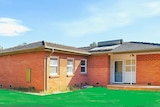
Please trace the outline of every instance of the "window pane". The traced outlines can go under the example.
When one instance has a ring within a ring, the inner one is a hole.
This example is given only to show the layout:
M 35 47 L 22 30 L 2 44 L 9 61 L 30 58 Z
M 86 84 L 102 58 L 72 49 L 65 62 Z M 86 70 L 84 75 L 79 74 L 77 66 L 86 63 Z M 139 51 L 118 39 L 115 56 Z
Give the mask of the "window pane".
M 132 70 L 134 73 L 135 69 L 135 66 L 132 66 Z
M 85 69 L 85 67 L 81 67 L 81 72 L 86 72 Z
M 122 72 L 122 61 L 116 61 L 115 64 L 115 72 Z
M 50 61 L 50 66 L 53 66 L 58 65 L 58 59 L 56 58 L 51 58 Z
M 72 73 L 73 75 L 73 69 L 74 63 L 73 59 L 68 59 L 67 62 L 67 73 L 71 73 L 70 74 Z
M 131 60 L 126 60 L 126 65 L 131 65 Z M 132 63 L 132 65 L 135 65 L 135 60 L 133 58 Z
M 126 71 L 129 72 L 131 71 L 131 66 L 126 66 Z
M 130 65 L 131 64 L 131 60 L 126 60 L 126 65 Z
M 126 72 L 131 72 L 131 66 L 126 66 Z M 136 71 L 135 70 L 135 66 L 132 66 L 132 72 Z
M 81 73 L 87 73 L 86 68 L 87 67 L 86 60 L 81 60 Z
M 135 65 L 135 60 L 132 60 L 132 65 Z
M 67 65 L 73 65 L 73 60 L 68 60 Z
M 50 67 L 50 74 L 56 74 L 58 70 L 57 71 L 57 67 Z
M 85 65 L 85 60 L 81 60 L 81 65 Z
M 67 67 L 67 73 L 73 73 L 73 68 L 71 67 Z

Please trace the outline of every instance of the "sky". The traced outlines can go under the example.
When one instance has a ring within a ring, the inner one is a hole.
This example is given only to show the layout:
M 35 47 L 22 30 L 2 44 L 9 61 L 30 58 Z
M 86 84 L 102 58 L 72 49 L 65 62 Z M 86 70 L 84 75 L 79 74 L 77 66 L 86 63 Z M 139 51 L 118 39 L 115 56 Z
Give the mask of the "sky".
M 156 43 L 160 43 L 160 0 L 0 0 L 0 45 L 4 48 L 8 48 L 16 46 L 25 43 L 29 43 L 41 41 L 43 40 L 49 42 L 71 46 L 80 47 L 87 46 L 92 43 L 95 42 L 105 41 L 118 39 L 122 39 L 127 42 L 131 41 L 146 42 Z

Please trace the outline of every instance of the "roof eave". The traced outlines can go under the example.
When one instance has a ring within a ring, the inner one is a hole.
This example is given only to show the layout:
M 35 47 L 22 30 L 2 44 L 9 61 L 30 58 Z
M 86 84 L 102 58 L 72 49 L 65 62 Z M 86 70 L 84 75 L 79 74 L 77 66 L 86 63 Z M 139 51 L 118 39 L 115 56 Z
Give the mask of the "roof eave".
M 98 54 L 96 55 L 101 54 L 109 54 L 109 52 L 103 51 L 98 51 L 100 52 L 96 51 L 98 52 L 91 52 L 91 55 L 95 55 Z
M 108 52 L 111 53 L 116 54 L 129 53 L 136 53 L 149 52 L 156 52 L 160 51 L 160 48 L 156 48 L 158 49 L 151 49 L 139 50 L 128 51 L 124 51 L 114 52 Z
M 44 48 L 49 49 L 54 49 L 55 52 L 66 53 L 74 54 L 81 55 L 91 55 L 91 53 L 87 52 L 76 51 L 72 50 L 59 48 L 55 47 L 49 47 L 47 46 Z
M 19 50 L 12 51 L 4 52 L 0 52 L 0 56 L 12 55 L 25 53 L 32 52 L 36 52 L 45 50 L 44 49 L 43 45 L 42 47 L 32 48 Z

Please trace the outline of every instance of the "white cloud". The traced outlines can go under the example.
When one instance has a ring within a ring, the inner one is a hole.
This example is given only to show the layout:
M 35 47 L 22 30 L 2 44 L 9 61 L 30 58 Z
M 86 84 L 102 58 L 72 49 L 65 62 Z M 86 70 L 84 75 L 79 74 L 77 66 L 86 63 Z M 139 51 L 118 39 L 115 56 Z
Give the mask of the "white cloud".
M 56 24 L 60 30 L 61 31 L 66 35 L 71 36 L 82 36 L 90 34 L 99 33 L 105 32 L 111 29 L 118 27 L 122 27 L 130 25 L 136 21 L 139 20 L 153 16 L 160 15 L 160 2 L 152 1 L 147 2 L 146 0 L 138 1 L 140 0 L 133 0 L 135 1 L 127 0 L 119 0 L 119 2 L 117 2 L 111 6 L 107 5 L 108 2 L 104 1 L 98 4 L 99 5 L 93 4 L 95 5 L 90 5 L 86 8 L 86 12 L 88 12 L 88 16 L 87 17 L 80 20 L 76 20 L 68 22 L 64 22 L 62 23 L 60 22 Z M 107 3 L 106 4 L 106 5 L 103 4 Z
M 160 15 L 160 1 L 153 1 L 145 3 L 145 5 L 149 10 L 152 16 L 153 15 Z
M 112 27 L 119 26 L 124 26 L 128 24 L 129 20 L 126 18 L 128 17 L 127 13 L 123 12 L 116 12 L 118 13 L 106 14 L 107 13 L 103 14 L 104 13 L 100 14 L 93 14 L 89 17 L 82 20 L 80 20 L 69 22 L 60 23 L 56 24 L 60 30 L 62 30 L 63 31 L 65 35 L 74 36 L 82 36 L 84 35 L 97 33 L 106 31 L 107 30 Z
M 21 34 L 26 32 L 29 31 L 31 30 L 20 23 L 22 22 L 19 20 L 14 19 L 10 18 L 0 18 L 0 36 L 16 36 L 21 35 Z

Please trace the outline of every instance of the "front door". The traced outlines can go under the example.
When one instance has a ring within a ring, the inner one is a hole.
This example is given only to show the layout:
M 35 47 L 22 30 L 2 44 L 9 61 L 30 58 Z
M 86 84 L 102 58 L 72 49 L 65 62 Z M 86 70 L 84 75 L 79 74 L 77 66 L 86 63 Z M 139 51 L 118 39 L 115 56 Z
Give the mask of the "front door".
M 123 70 L 123 61 L 114 61 L 114 81 L 117 82 L 122 82 L 122 78 Z
M 136 83 L 136 64 L 134 63 L 136 63 L 135 59 L 131 59 L 133 60 L 126 60 L 125 65 L 125 70 L 124 75 L 125 79 L 124 77 L 124 83 L 132 83 L 130 84 L 135 83 Z

